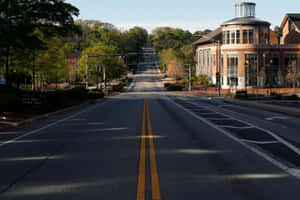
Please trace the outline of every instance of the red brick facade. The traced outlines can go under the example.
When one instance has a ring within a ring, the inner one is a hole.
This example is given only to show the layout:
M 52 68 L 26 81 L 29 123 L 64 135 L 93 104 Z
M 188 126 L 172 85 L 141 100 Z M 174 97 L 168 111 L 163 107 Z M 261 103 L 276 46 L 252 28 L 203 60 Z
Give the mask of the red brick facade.
M 283 32 L 283 38 L 284 44 L 280 44 L 279 37 L 270 28 L 270 23 L 258 19 L 253 16 L 250 17 L 246 16 L 244 18 L 239 17 L 224 23 L 222 26 L 207 36 L 195 42 L 197 63 L 196 74 L 207 74 L 209 81 L 213 84 L 217 84 L 216 73 L 220 71 L 222 88 L 227 89 L 261 88 L 268 87 L 300 87 L 300 31 L 298 30 L 297 23 L 293 23 L 292 19 L 285 18 L 282 26 Z M 245 3 L 247 7 L 248 4 L 255 5 L 250 3 Z M 219 40 L 220 46 L 216 45 Z M 219 57 L 219 50 L 221 53 Z M 219 63 L 220 58 L 220 67 Z

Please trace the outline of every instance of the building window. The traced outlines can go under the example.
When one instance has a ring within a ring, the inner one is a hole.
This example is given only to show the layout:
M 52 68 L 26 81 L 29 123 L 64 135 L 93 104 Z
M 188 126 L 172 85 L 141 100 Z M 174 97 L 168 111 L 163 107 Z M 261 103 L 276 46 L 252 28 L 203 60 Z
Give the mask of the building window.
M 233 30 L 230 31 L 231 40 L 231 44 L 235 44 L 235 35 L 236 37 L 235 33 L 237 33 Z
M 269 44 L 269 31 L 267 30 L 262 30 L 261 32 L 260 30 L 259 39 L 259 43 L 262 44 Z
M 285 75 L 287 86 L 288 87 L 295 87 L 296 82 L 297 66 L 297 54 L 286 54 L 284 58 L 285 62 Z
M 257 59 L 257 55 L 255 54 L 246 54 L 245 57 L 245 65 L 246 69 L 245 70 L 246 86 L 257 86 L 257 74 L 258 70 L 257 65 L 258 67 Z
M 226 36 L 227 40 L 226 38 L 226 44 L 230 44 L 230 31 L 226 31 Z
M 240 44 L 240 30 L 237 30 L 236 33 L 236 43 L 239 44 Z
M 265 63 L 266 85 L 270 87 L 281 85 L 283 84 L 283 78 L 281 73 L 279 73 L 280 71 L 280 65 L 279 58 L 280 58 L 279 54 L 267 54 L 267 57 Z
M 223 44 L 240 44 L 240 30 L 231 30 L 227 31 L 224 31 L 223 34 Z
M 209 78 L 211 75 L 211 63 L 212 63 L 210 59 L 212 59 L 211 55 L 210 54 L 210 49 L 203 49 L 199 50 L 199 58 L 198 56 L 199 62 L 198 60 L 199 66 L 199 72 L 200 74 L 204 74 L 208 76 Z
M 209 49 L 205 52 L 207 52 L 206 59 L 207 57 L 207 61 L 206 65 L 207 63 L 206 68 L 206 73 L 209 78 L 210 76 L 210 67 L 211 69 L 210 62 L 210 50 Z
M 269 44 L 269 31 L 265 31 L 264 34 L 264 44 Z
M 227 82 L 228 80 L 228 84 L 230 87 L 234 87 L 238 86 L 238 56 L 236 55 L 228 55 L 227 58 L 228 77 Z
M 248 29 L 250 30 L 243 30 L 243 43 L 246 44 L 251 44 L 255 43 L 255 37 L 254 30 L 252 29 Z
M 297 54 L 286 54 L 285 57 L 285 66 L 287 70 L 288 74 L 290 72 L 292 73 L 296 73 L 297 71 Z

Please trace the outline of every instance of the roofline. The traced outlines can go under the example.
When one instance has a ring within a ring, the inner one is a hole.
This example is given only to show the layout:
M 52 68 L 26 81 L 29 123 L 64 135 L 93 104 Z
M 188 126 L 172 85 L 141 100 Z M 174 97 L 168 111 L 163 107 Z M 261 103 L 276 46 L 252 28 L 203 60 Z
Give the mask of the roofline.
M 286 14 L 280 26 L 281 29 L 283 29 L 288 19 L 288 14 Z
M 256 3 L 250 2 L 242 2 L 240 3 L 236 3 L 235 6 L 246 5 L 256 5 Z
M 222 34 L 222 27 L 220 27 L 211 32 L 203 36 L 199 39 L 192 43 L 192 45 L 197 45 L 209 43 L 213 43 L 214 38 L 213 40 L 213 38 L 217 37 L 220 34 Z M 212 34 L 215 33 L 214 35 L 210 36 L 210 34 Z M 201 41 L 202 40 L 204 41 Z
M 287 13 L 284 18 L 280 26 L 280 28 L 283 28 L 285 25 L 287 21 L 291 14 L 292 15 L 299 15 L 299 13 Z

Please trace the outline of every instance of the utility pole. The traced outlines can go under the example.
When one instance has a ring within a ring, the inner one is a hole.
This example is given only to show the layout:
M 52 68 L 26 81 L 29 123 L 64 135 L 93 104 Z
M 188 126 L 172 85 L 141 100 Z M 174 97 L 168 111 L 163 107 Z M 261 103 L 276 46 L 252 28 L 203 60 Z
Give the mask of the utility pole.
M 189 91 L 192 91 L 191 78 L 191 64 L 188 64 L 189 68 Z
M 89 76 L 88 76 L 89 62 L 89 55 L 87 55 L 87 59 L 86 72 L 86 89 L 88 89 L 88 82 Z
M 96 78 L 97 84 L 96 82 L 97 86 L 97 89 L 99 89 L 99 79 L 100 67 L 98 63 L 96 73 Z
M 220 98 L 221 94 L 221 68 L 220 64 L 221 66 L 220 57 L 221 59 L 220 54 L 221 53 L 220 46 L 220 40 L 218 40 L 218 78 L 217 76 L 218 84 L 218 95 Z
M 100 60 L 101 58 L 101 64 L 103 71 L 103 77 L 104 89 L 104 93 L 106 90 L 106 69 L 103 63 L 103 58 L 101 55 Z

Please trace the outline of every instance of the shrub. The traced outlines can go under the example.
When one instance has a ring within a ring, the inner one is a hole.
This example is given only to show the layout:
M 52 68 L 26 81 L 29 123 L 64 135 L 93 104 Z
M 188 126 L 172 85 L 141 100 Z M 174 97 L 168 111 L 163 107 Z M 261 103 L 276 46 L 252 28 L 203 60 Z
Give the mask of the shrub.
M 112 91 L 117 92 L 121 92 L 123 88 L 124 87 L 122 83 L 121 84 L 115 85 L 113 85 L 112 90 Z
M 88 98 L 91 99 L 97 99 L 104 98 L 104 93 L 101 91 L 89 91 L 88 94 Z
M 164 83 L 164 87 L 167 88 L 172 84 L 170 83 Z
M 79 87 L 75 87 L 77 88 L 73 88 L 69 90 L 65 90 L 66 94 L 69 97 L 67 98 L 77 99 L 86 98 L 87 96 L 88 90 L 84 89 L 86 88 Z
M 13 87 L 4 85 L 0 85 L 0 111 L 15 111 L 19 109 L 22 104 L 22 99 L 20 96 L 22 92 L 18 89 Z
M 283 96 L 280 98 L 283 100 L 298 100 L 298 96 L 294 94 L 293 95 Z
M 206 75 L 200 75 L 197 77 L 197 81 L 198 80 L 200 85 L 204 87 L 208 87 L 209 85 L 208 79 Z
M 182 91 L 184 87 L 182 85 L 174 84 L 170 84 L 167 88 L 168 91 Z

